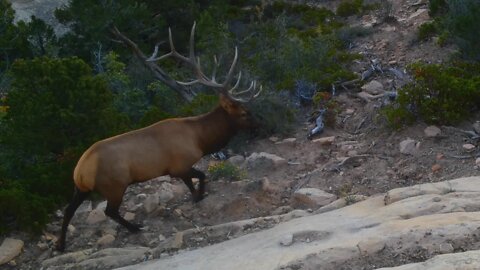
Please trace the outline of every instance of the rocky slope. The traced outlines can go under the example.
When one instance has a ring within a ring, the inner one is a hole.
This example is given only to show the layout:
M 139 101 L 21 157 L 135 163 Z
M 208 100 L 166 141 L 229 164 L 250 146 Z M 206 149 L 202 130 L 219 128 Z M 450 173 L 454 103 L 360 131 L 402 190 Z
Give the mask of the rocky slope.
M 386 129 L 379 115 L 380 108 L 388 101 L 384 94 L 400 87 L 409 79 L 403 68 L 413 61 L 442 62 L 454 48 L 438 48 L 433 39 L 421 42 L 415 39 L 416 28 L 429 19 L 425 0 L 381 1 L 387 4 L 382 9 L 363 16 L 350 18 L 351 24 L 363 26 L 369 34 L 352 41 L 351 50 L 365 56 L 351 67 L 360 75 L 375 67 L 359 89 L 340 89 L 335 97 L 340 107 L 335 123 L 312 141 L 305 138 L 313 126 L 311 122 L 300 123 L 295 133 L 288 137 L 277 136 L 253 142 L 240 153 L 231 153 L 229 161 L 245 170 L 245 179 L 233 183 L 227 179 L 208 182 L 208 197 L 198 204 L 192 204 L 186 187 L 179 181 L 166 177 L 130 187 L 126 194 L 121 211 L 126 218 L 145 225 L 141 234 L 131 234 L 104 216 L 105 202 L 87 201 L 76 214 L 69 229 L 66 254 L 60 254 L 52 250 L 62 217 L 61 210 L 39 239 L 32 239 L 20 232 L 8 236 L 22 241 L 0 238 L 9 247 L 0 250 L 0 261 L 6 269 L 109 269 L 127 266 L 131 269 L 375 269 L 382 267 L 398 267 L 392 269 L 478 269 L 479 230 L 479 177 L 460 178 L 479 175 L 478 142 L 471 134 L 480 134 L 480 116 L 452 127 L 429 127 L 422 123 L 400 131 Z M 46 1 L 13 1 L 16 9 L 28 14 Z M 216 161 L 208 156 L 196 165 L 203 170 Z M 334 7 L 339 1 L 309 1 L 309 3 Z

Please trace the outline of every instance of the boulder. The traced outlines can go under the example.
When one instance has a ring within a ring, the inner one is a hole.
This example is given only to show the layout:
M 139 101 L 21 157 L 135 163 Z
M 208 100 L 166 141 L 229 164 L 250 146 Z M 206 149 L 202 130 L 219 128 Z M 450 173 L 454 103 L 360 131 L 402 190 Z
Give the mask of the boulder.
M 23 249 L 24 243 L 22 240 L 20 240 L 12 238 L 5 238 L 0 247 L 0 265 L 2 265 L 9 262 L 19 255 Z

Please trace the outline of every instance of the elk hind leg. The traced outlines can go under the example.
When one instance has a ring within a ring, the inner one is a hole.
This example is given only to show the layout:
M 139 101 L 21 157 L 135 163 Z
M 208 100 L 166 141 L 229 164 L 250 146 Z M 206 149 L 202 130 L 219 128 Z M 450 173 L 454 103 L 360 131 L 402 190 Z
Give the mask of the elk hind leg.
M 141 231 L 141 226 L 137 224 L 133 224 L 126 220 L 120 215 L 119 210 L 123 197 L 126 188 L 121 188 L 117 187 L 112 189 L 112 188 L 107 189 L 107 191 L 102 194 L 107 200 L 107 206 L 105 210 L 105 214 L 121 225 L 128 229 L 131 232 L 135 233 Z
M 62 251 L 64 251 L 65 248 L 66 234 L 68 226 L 75 212 L 82 203 L 87 197 L 89 193 L 90 192 L 84 192 L 80 191 L 76 186 L 75 188 L 73 197 L 70 203 L 65 210 L 64 215 L 63 222 L 61 230 L 61 234 L 57 242 L 57 247 L 56 245 L 57 250 Z

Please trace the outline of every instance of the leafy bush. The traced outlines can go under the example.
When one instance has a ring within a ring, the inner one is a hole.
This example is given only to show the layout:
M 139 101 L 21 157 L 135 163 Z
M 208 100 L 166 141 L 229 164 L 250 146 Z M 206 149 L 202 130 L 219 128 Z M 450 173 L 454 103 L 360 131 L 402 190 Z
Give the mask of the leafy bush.
M 340 3 L 337 8 L 336 13 L 339 16 L 343 17 L 347 17 L 353 15 L 358 14 L 362 11 L 363 0 L 345 0 Z
M 460 49 L 462 57 L 470 61 L 472 60 L 476 61 L 480 61 L 480 47 L 477 45 L 480 44 L 480 28 L 477 27 L 480 14 L 480 2 L 476 0 L 430 0 L 430 13 L 436 16 L 435 21 L 438 23 L 440 30 L 445 31 L 450 41 L 457 45 Z
M 71 175 L 75 164 L 83 150 L 93 142 L 124 130 L 126 121 L 124 117 L 113 108 L 113 97 L 104 79 L 98 76 L 92 76 L 92 71 L 87 64 L 78 58 L 56 59 L 44 57 L 31 60 L 17 60 L 11 67 L 12 86 L 4 103 L 9 107 L 0 124 L 0 145 L 3 149 L 0 153 L 0 173 L 3 178 L 0 199 L 2 209 L 17 209 L 18 211 L 5 210 L 0 218 L 4 221 L 13 220 L 16 226 L 26 229 L 32 229 L 42 226 L 47 219 L 46 215 L 53 207 L 71 197 L 72 185 Z
M 436 28 L 435 24 L 432 22 L 426 22 L 419 26 L 418 31 L 418 36 L 419 40 L 425 40 L 433 36 L 436 32 L 437 31 Z
M 241 170 L 236 166 L 228 162 L 222 161 L 224 162 L 219 162 L 209 166 L 208 168 L 208 172 L 211 180 L 216 181 L 221 179 L 225 179 L 231 181 L 238 181 L 245 177 L 245 172 Z
M 201 93 L 195 97 L 193 101 L 187 104 L 186 104 L 181 108 L 180 113 L 183 116 L 192 116 L 201 114 L 206 113 L 210 111 L 218 105 L 218 96 L 216 95 L 212 95 Z
M 478 107 L 480 100 L 480 64 L 464 63 L 459 62 L 448 65 L 428 64 L 418 63 L 414 64 L 409 67 L 416 80 L 402 89 L 395 104 L 385 109 L 386 116 L 390 124 L 394 127 L 400 127 L 405 124 L 408 124 L 419 118 L 429 123 L 442 124 L 454 124 L 470 116 Z

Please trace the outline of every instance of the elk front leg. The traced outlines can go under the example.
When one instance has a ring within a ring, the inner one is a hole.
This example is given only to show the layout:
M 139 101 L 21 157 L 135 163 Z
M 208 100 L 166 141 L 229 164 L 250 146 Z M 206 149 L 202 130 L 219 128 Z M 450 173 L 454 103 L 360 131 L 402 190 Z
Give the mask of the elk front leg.
M 205 186 L 205 179 L 206 177 L 204 173 L 200 171 L 193 168 L 191 168 L 189 172 L 184 176 L 181 177 L 181 178 L 189 189 L 192 195 L 193 199 L 194 202 L 198 202 L 202 200 L 204 198 Z M 196 190 L 193 184 L 192 179 L 193 178 L 198 178 L 199 180 L 199 186 L 198 190 Z

